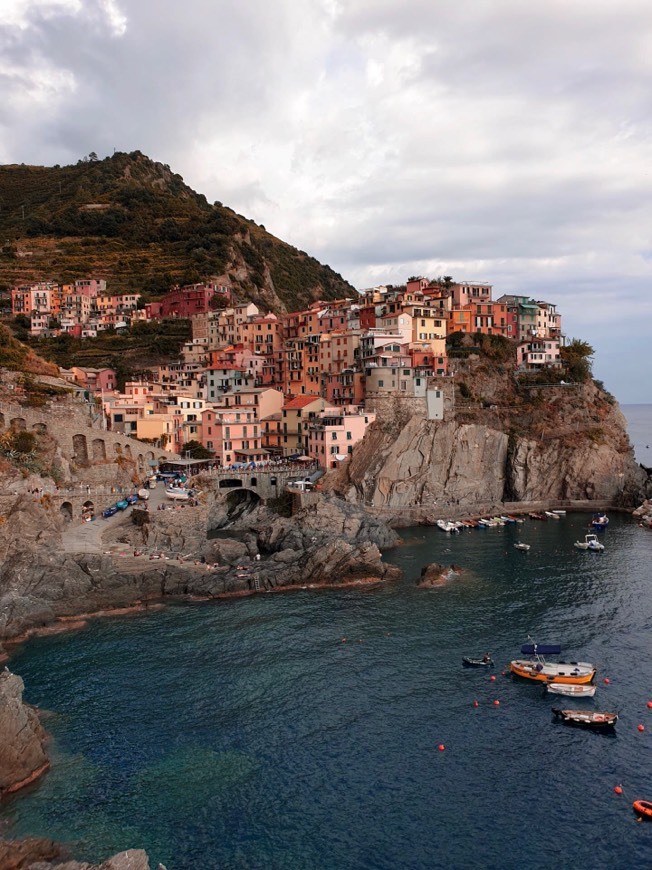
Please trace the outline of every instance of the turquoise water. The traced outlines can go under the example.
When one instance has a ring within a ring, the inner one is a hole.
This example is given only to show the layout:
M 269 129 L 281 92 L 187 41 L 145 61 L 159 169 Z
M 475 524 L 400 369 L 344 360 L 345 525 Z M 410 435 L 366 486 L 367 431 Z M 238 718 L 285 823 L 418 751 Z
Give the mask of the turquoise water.
M 41 782 L 2 804 L 1 815 L 12 820 L 11 835 L 38 834 L 70 842 L 77 857 L 96 860 L 125 847 L 143 847 L 171 870 L 193 868 L 627 868 L 651 866 L 652 824 L 636 824 L 630 806 L 636 797 L 652 798 L 652 686 L 652 534 L 626 517 L 612 516 L 603 555 L 576 551 L 572 542 L 585 533 L 588 515 L 575 514 L 560 520 L 472 531 L 450 538 L 436 528 L 405 530 L 407 545 L 390 555 L 407 573 L 397 584 L 361 590 L 298 591 L 202 605 L 174 606 L 157 613 L 95 621 L 86 631 L 30 641 L 9 665 L 26 680 L 26 699 L 48 711 L 45 724 L 54 736 L 54 766 Z M 554 724 L 549 700 L 536 685 L 514 681 L 500 672 L 530 633 L 541 641 L 562 641 L 565 655 L 598 663 L 599 687 L 594 700 L 563 700 L 562 705 L 621 711 L 615 738 Z M 434 560 L 464 566 L 464 577 L 439 590 L 418 590 L 414 584 L 423 563 Z M 490 650 L 498 665 L 493 683 L 484 670 L 463 670 L 460 658 Z M 533 545 L 528 554 L 513 549 L 518 538 Z

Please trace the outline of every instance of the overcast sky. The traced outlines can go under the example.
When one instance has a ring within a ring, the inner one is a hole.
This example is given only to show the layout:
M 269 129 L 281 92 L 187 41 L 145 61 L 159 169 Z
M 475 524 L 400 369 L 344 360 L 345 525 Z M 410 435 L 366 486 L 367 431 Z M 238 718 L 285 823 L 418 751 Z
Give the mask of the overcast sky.
M 596 349 L 594 372 L 622 403 L 651 402 L 652 275 L 652 4 L 647 0 L 551 0 L 538 4 L 509 0 L 117 0 L 0 0 L 0 163 L 64 164 L 94 151 L 100 156 L 138 149 L 180 173 L 192 188 L 265 225 L 268 230 L 332 266 L 358 288 L 403 281 L 412 274 L 491 282 L 496 297 L 505 292 L 526 294 L 558 304 L 567 336 L 585 339 Z

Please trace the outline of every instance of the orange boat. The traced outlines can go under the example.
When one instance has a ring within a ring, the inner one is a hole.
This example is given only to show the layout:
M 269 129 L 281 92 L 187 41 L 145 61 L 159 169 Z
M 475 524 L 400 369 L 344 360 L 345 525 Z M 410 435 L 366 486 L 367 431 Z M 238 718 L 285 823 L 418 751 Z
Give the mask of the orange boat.
M 633 809 L 641 818 L 652 819 L 652 802 L 643 800 L 637 800 L 633 802 Z
M 542 656 L 538 656 L 534 659 L 524 660 L 514 660 L 510 662 L 510 671 L 516 676 L 533 681 L 548 683 L 553 682 L 557 683 L 582 685 L 592 683 L 596 674 L 596 669 L 593 664 L 586 662 L 546 662 Z

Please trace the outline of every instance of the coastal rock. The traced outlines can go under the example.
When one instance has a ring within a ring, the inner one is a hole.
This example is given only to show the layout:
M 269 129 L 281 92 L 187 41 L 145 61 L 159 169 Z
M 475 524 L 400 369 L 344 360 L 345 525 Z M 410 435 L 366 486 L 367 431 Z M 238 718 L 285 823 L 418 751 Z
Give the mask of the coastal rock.
M 123 851 L 99 865 L 75 861 L 61 861 L 64 851 L 60 844 L 44 838 L 29 838 L 19 841 L 0 841 L 0 869 L 5 870 L 151 870 L 146 852 L 139 849 Z
M 641 506 L 640 506 L 632 512 L 632 516 L 639 519 L 641 525 L 647 527 L 652 528 L 652 500 L 646 499 Z
M 47 769 L 49 763 L 44 749 L 45 733 L 34 710 L 22 701 L 24 686 L 21 678 L 5 669 L 0 675 L 0 794 L 15 791 L 31 782 Z
M 443 586 L 447 585 L 450 581 L 459 578 L 463 571 L 461 567 L 454 565 L 446 566 L 436 563 L 430 563 L 422 568 L 420 578 L 417 582 L 417 586 L 421 588 L 429 588 Z

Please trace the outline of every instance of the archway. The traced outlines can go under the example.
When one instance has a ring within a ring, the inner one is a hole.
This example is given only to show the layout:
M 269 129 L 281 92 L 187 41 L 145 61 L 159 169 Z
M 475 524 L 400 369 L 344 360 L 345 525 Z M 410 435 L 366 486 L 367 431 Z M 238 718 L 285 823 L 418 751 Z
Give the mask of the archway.
M 94 462 L 99 462 L 106 461 L 106 447 L 104 439 L 97 438 L 92 440 L 92 454 Z
M 59 511 L 65 522 L 71 522 L 73 518 L 73 508 L 71 502 L 63 502 L 60 507 Z
M 219 484 L 219 488 L 241 488 L 243 485 L 243 481 L 238 478 L 234 478 L 232 479 L 224 479 L 220 480 Z
M 39 433 L 43 433 L 47 432 L 47 425 L 41 422 L 38 422 L 34 424 L 33 423 L 32 430 Z
M 26 430 L 26 422 L 24 418 L 19 417 L 11 419 L 10 423 L 10 427 L 15 430 Z
M 4 429 L 5 427 L 5 418 L 3 413 L 1 411 L 0 414 L 0 429 Z
M 132 457 L 132 453 L 130 445 L 125 445 L 124 448 L 124 456 L 129 459 L 133 458 Z
M 73 436 L 72 440 L 74 456 L 75 461 L 79 464 L 88 464 L 88 452 L 86 435 L 78 434 Z

